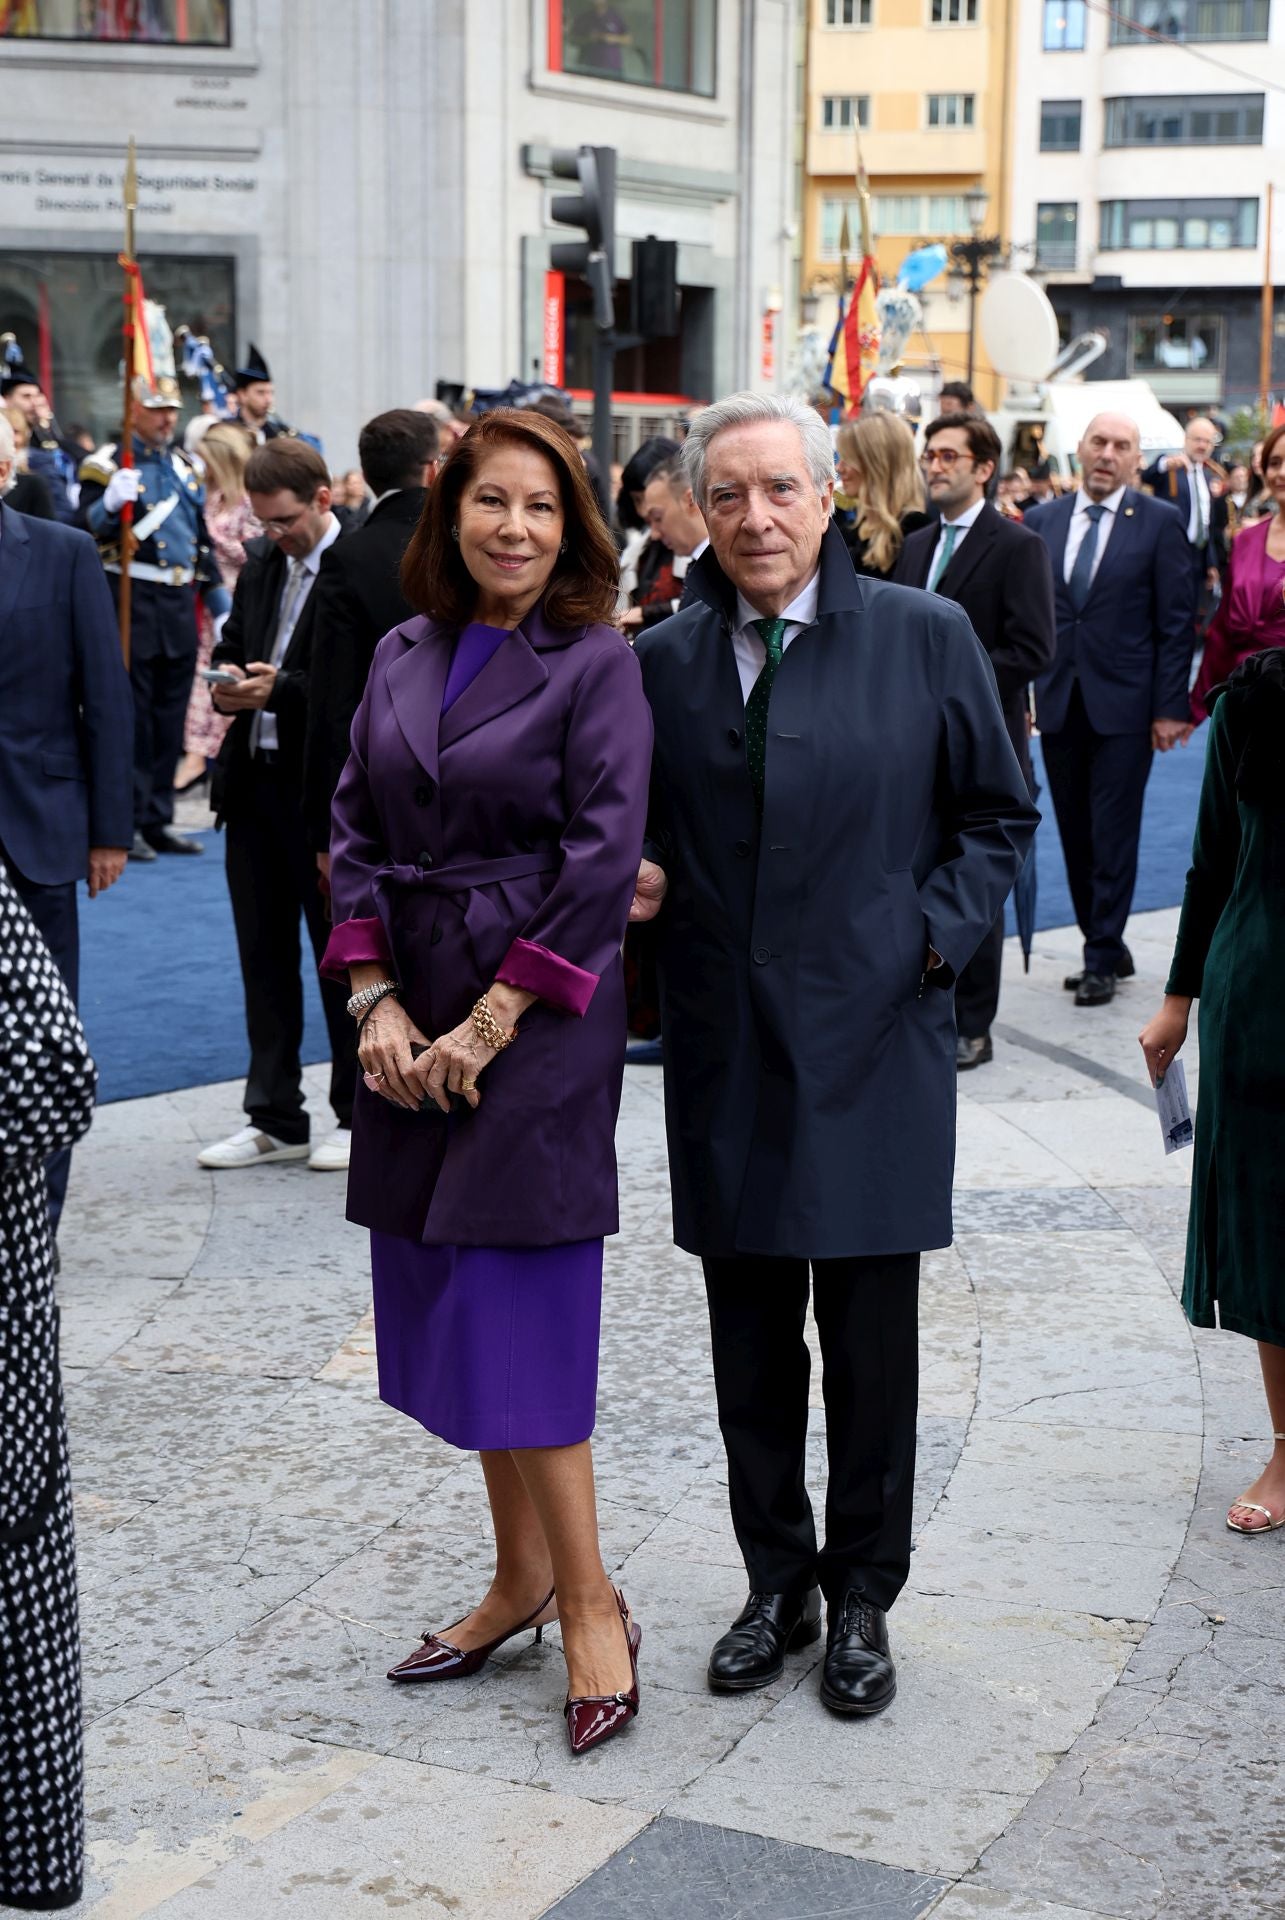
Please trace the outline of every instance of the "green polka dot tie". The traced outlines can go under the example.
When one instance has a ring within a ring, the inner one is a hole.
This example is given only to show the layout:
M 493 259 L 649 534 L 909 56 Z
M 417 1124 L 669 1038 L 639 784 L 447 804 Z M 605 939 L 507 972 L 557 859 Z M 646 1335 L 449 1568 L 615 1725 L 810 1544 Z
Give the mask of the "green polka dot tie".
M 747 763 L 759 813 L 763 812 L 768 712 L 773 681 L 782 659 L 785 622 L 782 618 L 762 618 L 752 623 L 762 639 L 766 654 L 765 663 L 746 701 L 745 716 L 745 738 Z

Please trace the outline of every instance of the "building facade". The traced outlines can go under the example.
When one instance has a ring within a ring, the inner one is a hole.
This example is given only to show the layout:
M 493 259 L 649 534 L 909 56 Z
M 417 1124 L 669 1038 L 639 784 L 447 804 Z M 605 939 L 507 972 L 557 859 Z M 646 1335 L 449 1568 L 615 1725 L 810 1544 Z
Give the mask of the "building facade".
M 0 55 L 8 85 L 0 149 L 0 321 L 50 382 L 59 417 L 105 435 L 119 416 L 121 189 L 126 135 L 137 136 L 140 180 L 137 244 L 149 295 L 164 302 L 171 323 L 209 334 L 225 367 L 254 339 L 271 365 L 284 417 L 323 434 L 332 462 L 350 462 L 361 422 L 383 408 L 431 395 L 438 380 L 501 388 L 514 377 L 587 387 L 592 324 L 587 291 L 549 272 L 549 244 L 572 236 L 551 222 L 551 150 L 591 143 L 618 150 L 618 315 L 627 320 L 633 241 L 652 235 L 677 242 L 683 321 L 678 337 L 623 354 L 617 364 L 617 435 L 622 451 L 676 411 L 738 385 L 777 386 L 789 361 L 797 275 L 794 187 L 796 0 L 286 0 L 158 0 L 109 6 L 78 0 L 27 0 L 5 10 Z
M 1036 236 L 1036 262 L 1067 338 L 1097 328 L 1107 337 L 1107 351 L 1086 373 L 1089 380 L 1141 376 L 1172 410 L 1250 408 L 1259 400 L 1264 281 L 1278 276 L 1285 253 L 1285 221 L 1268 217 L 1285 199 L 1285 0 L 1132 0 L 1128 8 L 1087 7 L 1082 0 L 1032 0 L 1021 8 L 1013 149 L 1015 222 Z M 1285 384 L 1285 325 L 1271 326 L 1268 387 L 1278 393 Z
M 1009 238 L 1009 137 L 1011 122 L 1011 21 L 1021 9 L 1017 0 L 808 0 L 802 295 L 822 330 L 833 326 L 845 211 L 854 253 L 860 255 L 860 227 L 855 187 L 858 145 L 869 177 L 876 258 L 883 278 L 893 278 L 906 255 L 921 244 L 962 239 L 971 233 L 967 196 L 980 187 L 988 196 L 985 231 Z M 969 360 L 969 306 L 958 283 L 939 277 L 920 296 L 926 312 L 923 333 L 912 341 L 904 363 L 933 392 L 938 382 L 964 378 Z M 975 342 L 976 388 L 985 404 L 997 403 L 999 390 L 978 337 Z

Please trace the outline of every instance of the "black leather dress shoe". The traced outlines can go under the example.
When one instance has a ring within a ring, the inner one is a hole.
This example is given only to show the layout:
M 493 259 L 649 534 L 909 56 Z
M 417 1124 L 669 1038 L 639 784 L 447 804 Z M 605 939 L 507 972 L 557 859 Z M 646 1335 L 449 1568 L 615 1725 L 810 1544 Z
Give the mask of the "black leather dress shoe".
M 711 1690 L 732 1692 L 755 1690 L 769 1685 L 783 1672 L 785 1652 L 815 1642 L 821 1634 L 821 1594 L 816 1587 L 801 1596 L 752 1592 L 732 1627 L 715 1643 L 706 1672 Z
M 821 1703 L 838 1714 L 871 1716 L 884 1710 L 896 1695 L 896 1670 L 890 1654 L 885 1612 L 868 1603 L 859 1591 L 847 1590 L 838 1604 L 831 1607 L 820 1691 Z
M 1074 995 L 1074 1005 L 1079 1007 L 1105 1005 L 1113 999 L 1115 990 L 1115 979 L 1110 976 L 1086 971 Z
M 1127 946 L 1123 946 L 1114 970 L 1114 976 L 1117 981 L 1133 978 L 1136 971 L 1134 960 Z M 1064 977 L 1063 985 L 1065 990 L 1071 992 L 1077 992 L 1085 978 L 1085 972 L 1081 972 Z
M 140 862 L 148 862 L 153 861 L 158 857 L 155 849 L 150 846 L 141 833 L 135 832 L 133 842 L 128 854 L 128 859 Z
M 143 840 L 156 854 L 198 855 L 204 852 L 203 844 L 175 831 L 169 826 L 144 831 Z
M 961 1035 L 957 1036 L 956 1053 L 956 1065 L 958 1071 L 966 1071 L 993 1060 L 993 1046 L 989 1033 L 972 1039 Z

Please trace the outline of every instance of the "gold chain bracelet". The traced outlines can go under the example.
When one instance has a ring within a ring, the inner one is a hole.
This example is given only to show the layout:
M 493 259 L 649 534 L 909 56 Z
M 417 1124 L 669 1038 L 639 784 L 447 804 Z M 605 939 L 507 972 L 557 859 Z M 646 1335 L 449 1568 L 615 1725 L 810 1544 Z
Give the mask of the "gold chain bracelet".
M 471 1009 L 471 1019 L 476 1032 L 483 1044 L 496 1052 L 503 1051 L 517 1038 L 517 1027 L 509 1033 L 498 1021 L 485 996 L 481 996 Z

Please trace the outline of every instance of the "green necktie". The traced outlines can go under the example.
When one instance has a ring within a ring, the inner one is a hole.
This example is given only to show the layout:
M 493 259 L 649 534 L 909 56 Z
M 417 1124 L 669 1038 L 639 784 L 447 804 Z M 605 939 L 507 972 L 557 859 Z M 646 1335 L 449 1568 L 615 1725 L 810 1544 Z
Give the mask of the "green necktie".
M 782 659 L 785 622 L 782 618 L 762 618 L 752 623 L 763 641 L 766 655 L 765 663 L 747 699 L 745 709 L 745 738 L 747 762 L 758 810 L 761 815 L 764 795 L 768 711 L 773 681 Z
M 958 525 L 948 525 L 945 530 L 945 539 L 940 551 L 939 557 L 933 568 L 927 591 L 932 592 L 938 591 L 942 579 L 950 563 L 959 530 Z

